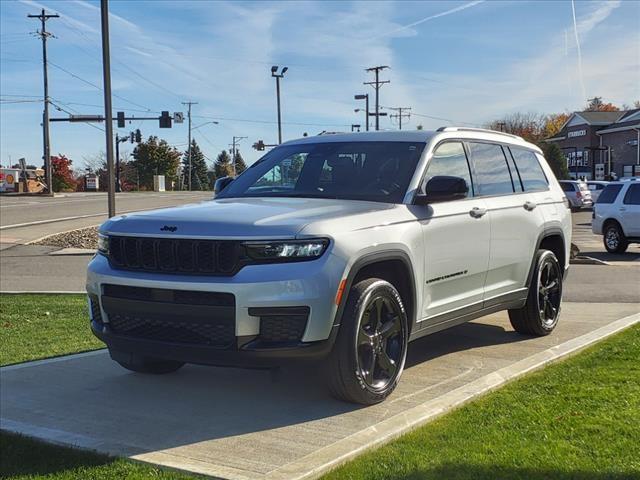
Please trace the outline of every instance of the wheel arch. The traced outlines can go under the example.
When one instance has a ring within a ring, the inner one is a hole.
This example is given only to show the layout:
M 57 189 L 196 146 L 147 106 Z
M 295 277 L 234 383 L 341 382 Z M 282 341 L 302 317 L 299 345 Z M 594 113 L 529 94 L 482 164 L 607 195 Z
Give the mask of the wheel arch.
M 626 234 L 622 225 L 616 218 L 610 217 L 608 218 L 602 222 L 602 232 L 604 236 L 605 232 L 605 231 L 608 226 L 614 224 L 612 225 L 617 225 L 625 236 L 626 236 Z
M 543 249 L 549 250 L 553 252 L 557 258 L 561 266 L 563 272 L 566 272 L 569 260 L 567 257 L 566 243 L 563 231 L 559 228 L 546 229 L 546 230 L 540 234 L 536 243 L 536 247 L 533 253 L 527 280 L 526 288 L 530 286 L 535 268 L 535 264 L 538 250 Z
M 407 312 L 409 335 L 416 322 L 417 314 L 417 295 L 414 271 L 409 255 L 401 250 L 385 250 L 364 255 L 354 262 L 347 275 L 342 297 L 338 306 L 334 322 L 334 326 L 340 323 L 349 292 L 352 286 L 362 279 L 374 277 L 383 279 L 393 284 L 400 294 Z

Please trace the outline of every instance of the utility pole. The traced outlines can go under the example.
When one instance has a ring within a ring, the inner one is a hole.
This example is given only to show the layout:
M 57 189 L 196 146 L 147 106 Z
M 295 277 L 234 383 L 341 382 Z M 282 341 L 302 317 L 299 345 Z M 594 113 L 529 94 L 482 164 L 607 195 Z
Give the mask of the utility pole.
M 248 138 L 249 137 L 243 136 L 233 136 L 233 143 L 229 145 L 232 147 L 232 159 L 233 175 L 235 178 L 236 174 L 236 145 L 238 144 L 240 140 Z
M 103 83 L 105 114 L 105 118 L 109 119 L 113 119 L 112 109 L 111 86 L 110 61 L 109 24 L 108 0 L 101 0 L 101 25 L 103 68 Z M 108 214 L 109 218 L 115 216 L 115 189 L 114 166 L 113 137 L 113 122 L 108 120 L 105 124 L 106 148 L 108 179 Z
M 45 179 L 47 186 L 47 193 L 53 195 L 53 179 L 50 152 L 49 112 L 48 78 L 47 59 L 47 51 L 46 46 L 47 38 L 53 34 L 46 31 L 46 21 L 51 18 L 59 18 L 58 14 L 46 14 L 43 8 L 39 15 L 28 14 L 28 18 L 38 18 L 41 22 L 41 29 L 38 33 L 42 41 L 43 55 L 44 104 L 43 119 L 43 158 L 45 170 Z
M 402 130 L 402 121 L 405 116 L 408 120 L 412 114 L 408 113 L 403 113 L 403 111 L 410 111 L 412 107 L 398 107 L 396 108 L 390 108 L 391 110 L 398 111 L 398 112 L 399 113 L 390 115 L 390 118 L 398 118 L 399 122 L 399 130 Z
M 192 189 L 192 169 L 191 146 L 191 140 L 192 124 L 191 109 L 192 105 L 197 105 L 197 102 L 187 101 L 189 102 L 182 102 L 182 104 L 188 106 L 188 167 L 188 190 L 191 191 Z
M 497 122 L 497 126 L 498 126 L 500 132 L 505 132 L 506 127 L 506 123 L 503 121 L 499 121 L 501 122 Z
M 375 89 L 375 103 L 376 131 L 379 130 L 379 118 L 381 115 L 379 109 L 379 90 L 383 84 L 391 82 L 388 80 L 383 81 L 379 80 L 379 72 L 390 67 L 386 66 L 377 66 L 375 67 L 367 68 L 366 71 L 369 72 L 374 72 L 375 76 L 375 81 L 371 82 L 364 82 L 365 85 L 372 85 Z M 382 114 L 383 115 L 387 114 Z

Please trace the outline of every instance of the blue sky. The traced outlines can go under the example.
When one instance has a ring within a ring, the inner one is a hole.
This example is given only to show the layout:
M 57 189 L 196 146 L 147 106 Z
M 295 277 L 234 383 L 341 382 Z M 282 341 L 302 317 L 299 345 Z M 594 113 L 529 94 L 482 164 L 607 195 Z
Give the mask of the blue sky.
M 381 88 L 381 105 L 413 107 L 407 129 L 421 124 L 427 129 L 449 124 L 480 125 L 512 111 L 555 112 L 578 109 L 594 94 L 619 105 L 640 99 L 640 1 L 575 1 L 578 48 L 570 1 L 296 2 L 110 1 L 113 99 L 114 110 L 125 110 L 128 115 L 157 115 L 160 110 L 184 111 L 183 100 L 199 102 L 193 107 L 194 127 L 213 120 L 221 122 L 196 128 L 193 135 L 211 160 L 237 136 L 247 136 L 240 149 L 250 163 L 260 155 L 249 147 L 258 138 L 272 144 L 277 138 L 274 80 L 270 76 L 270 65 L 285 65 L 290 67 L 282 83 L 283 137 L 289 139 L 326 130 L 349 130 L 352 123 L 363 123 L 363 116 L 352 111 L 364 105 L 353 100 L 353 94 L 374 92 L 361 83 L 373 79 L 364 69 L 376 65 L 390 65 L 381 77 L 392 81 Z M 31 34 L 39 24 L 25 15 L 45 9 L 62 15 L 46 24 L 55 37 L 49 41 L 50 95 L 56 105 L 71 113 L 94 114 L 102 113 L 102 84 L 99 1 L 70 1 L 0 1 L 0 164 L 26 157 L 30 163 L 41 164 L 41 103 L 35 102 L 42 93 L 41 43 Z M 56 123 L 51 125 L 52 153 L 67 153 L 78 169 L 105 149 L 104 133 L 96 125 Z M 156 134 L 183 150 L 187 141 L 187 123 L 160 130 L 156 122 L 147 121 L 129 124 L 120 134 L 139 127 L 145 136 Z M 398 128 L 387 118 L 381 119 L 381 128 Z M 53 108 L 51 117 L 68 115 Z M 122 151 L 133 150 L 126 143 Z

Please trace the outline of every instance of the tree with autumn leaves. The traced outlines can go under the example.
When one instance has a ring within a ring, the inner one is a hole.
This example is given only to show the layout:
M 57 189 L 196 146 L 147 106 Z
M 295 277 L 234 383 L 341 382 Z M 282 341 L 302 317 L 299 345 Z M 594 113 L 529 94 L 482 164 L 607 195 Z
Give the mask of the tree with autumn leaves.
M 72 191 L 76 191 L 77 181 L 71 166 L 73 161 L 61 153 L 56 156 L 52 156 L 51 160 L 53 183 L 53 192 Z

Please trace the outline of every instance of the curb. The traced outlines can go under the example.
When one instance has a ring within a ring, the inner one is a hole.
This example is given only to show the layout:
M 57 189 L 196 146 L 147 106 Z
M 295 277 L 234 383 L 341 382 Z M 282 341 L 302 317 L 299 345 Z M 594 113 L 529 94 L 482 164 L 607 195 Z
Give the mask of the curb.
M 42 241 L 53 236 L 66 234 L 80 230 L 98 227 L 102 224 L 99 223 L 97 224 L 90 225 L 83 227 L 71 229 L 56 233 L 46 235 L 33 240 L 26 243 L 23 245 L 32 245 L 37 244 Z
M 16 295 L 20 294 L 24 295 L 33 294 L 35 295 L 40 294 L 71 294 L 75 295 L 79 294 L 86 295 L 87 291 L 66 291 L 52 290 L 46 291 L 48 290 L 42 291 L 21 291 L 0 291 L 0 295 Z
M 97 250 L 95 249 L 90 249 L 71 247 L 68 247 L 48 253 L 49 256 L 77 256 L 94 255 Z
M 594 258 L 586 256 L 579 255 L 570 260 L 570 264 L 577 265 L 610 265 L 608 262 Z
M 586 334 L 545 350 L 498 370 L 447 393 L 388 419 L 273 471 L 264 476 L 265 480 L 310 480 L 315 479 L 346 462 L 373 448 L 379 447 L 475 399 L 527 374 L 559 360 L 570 356 L 612 335 L 640 322 L 640 312 L 617 320 L 607 325 Z M 131 457 L 153 463 L 153 454 L 144 454 Z

